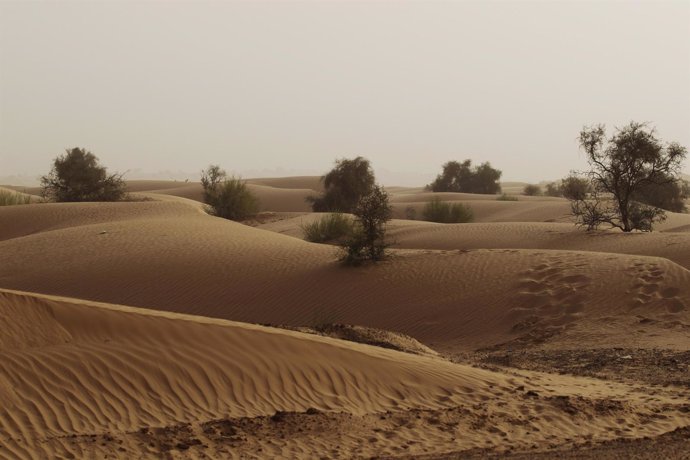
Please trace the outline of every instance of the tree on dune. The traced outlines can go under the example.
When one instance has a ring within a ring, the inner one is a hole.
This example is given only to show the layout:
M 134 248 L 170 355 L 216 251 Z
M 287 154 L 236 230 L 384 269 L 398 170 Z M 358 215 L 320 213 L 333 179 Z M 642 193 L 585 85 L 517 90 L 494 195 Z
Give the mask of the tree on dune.
M 375 178 L 369 160 L 359 156 L 353 159 L 340 159 L 335 161 L 335 167 L 322 178 L 325 189 L 324 193 L 318 197 L 308 197 L 307 201 L 311 203 L 314 212 L 342 212 L 349 213 L 353 212 L 362 197 L 370 193 L 375 184 Z
M 117 201 L 124 198 L 126 191 L 126 186 L 121 173 L 108 174 L 106 167 L 100 165 L 99 160 L 95 155 L 84 149 L 76 147 L 71 149 L 67 149 L 66 153 L 55 158 L 51 171 L 41 178 L 42 196 L 46 199 L 61 202 L 110 201 Z
M 592 192 L 591 182 L 586 177 L 581 177 L 573 173 L 562 180 L 560 187 L 561 195 L 566 198 L 572 200 L 584 200 L 588 194 Z
M 377 262 L 385 258 L 388 245 L 385 240 L 386 222 L 390 220 L 392 213 L 392 209 L 389 203 L 389 197 L 384 188 L 378 185 L 374 185 L 367 194 L 361 197 L 353 211 L 355 218 L 355 225 L 352 234 L 342 245 L 344 255 L 341 260 L 345 265 L 359 265 L 365 261 Z
M 579 196 L 571 200 L 571 208 L 578 225 L 584 226 L 589 230 L 595 229 L 604 224 L 629 232 L 633 230 L 651 231 L 654 223 L 662 221 L 666 218 L 665 211 L 659 207 L 659 203 L 649 199 L 651 190 L 662 190 L 670 184 L 678 183 L 680 166 L 687 153 L 686 148 L 674 142 L 665 145 L 657 138 L 655 130 L 644 123 L 631 122 L 607 139 L 604 125 L 587 126 L 581 131 L 579 139 L 581 148 L 585 151 L 590 168 L 585 174 L 591 183 L 592 193 L 585 197 Z M 682 193 L 682 185 L 678 188 Z
M 458 192 L 467 193 L 490 194 L 500 193 L 501 189 L 499 182 L 502 172 L 499 170 L 492 168 L 490 163 L 486 162 L 472 168 L 471 160 L 468 159 L 461 163 L 457 161 L 450 161 L 444 164 L 442 172 L 427 188 L 435 192 Z

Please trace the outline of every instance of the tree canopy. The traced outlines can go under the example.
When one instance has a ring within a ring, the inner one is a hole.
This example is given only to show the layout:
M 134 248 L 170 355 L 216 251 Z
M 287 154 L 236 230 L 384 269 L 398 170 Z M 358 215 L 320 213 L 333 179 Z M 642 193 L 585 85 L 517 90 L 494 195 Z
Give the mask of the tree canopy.
M 467 193 L 490 194 L 500 193 L 501 189 L 499 182 L 502 172 L 499 170 L 492 168 L 489 162 L 485 162 L 478 166 L 472 167 L 471 160 L 468 159 L 461 163 L 457 161 L 450 161 L 444 164 L 442 173 L 430 184 L 426 187 L 435 192 L 462 192 Z
M 121 200 L 125 195 L 127 189 L 121 174 L 117 173 L 108 175 L 106 167 L 100 165 L 99 160 L 95 155 L 84 149 L 76 147 L 71 149 L 67 149 L 66 153 L 55 158 L 51 171 L 41 178 L 42 194 L 44 198 L 60 202 L 109 201 Z
M 363 157 L 359 156 L 353 159 L 340 159 L 335 161 L 335 167 L 322 178 L 325 190 L 321 197 L 308 197 L 314 212 L 342 212 L 349 213 L 354 211 L 361 198 L 369 194 L 375 185 L 375 177 L 369 161 Z
M 572 210 L 579 223 L 592 230 L 604 223 L 627 232 L 634 230 L 651 231 L 653 224 L 665 219 L 665 211 L 656 205 L 645 202 L 641 197 L 649 188 L 664 187 L 677 181 L 680 166 L 686 155 L 686 148 L 674 142 L 666 144 L 657 138 L 655 130 L 644 123 L 631 122 L 607 138 L 605 127 L 601 125 L 586 127 L 580 133 L 580 145 L 586 154 L 590 169 L 586 174 L 592 186 L 592 194 L 588 197 L 578 197 L 572 201 Z

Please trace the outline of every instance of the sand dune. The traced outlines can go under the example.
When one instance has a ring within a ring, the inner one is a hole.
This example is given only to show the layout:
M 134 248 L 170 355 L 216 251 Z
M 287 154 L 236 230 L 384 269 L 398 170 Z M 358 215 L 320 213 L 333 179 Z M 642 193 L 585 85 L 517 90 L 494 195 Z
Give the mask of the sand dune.
M 627 234 L 611 231 L 586 233 L 561 220 L 565 200 L 536 198 L 507 203 L 480 196 L 441 196 L 471 205 L 480 223 L 450 225 L 404 220 L 390 222 L 389 235 L 396 244 L 389 261 L 354 269 L 339 266 L 337 248 L 302 241 L 300 225 L 321 216 L 308 211 L 304 201 L 313 177 L 292 180 L 264 179 L 248 185 L 272 212 L 257 217 L 252 227 L 208 216 L 202 209 L 199 184 L 152 181 L 131 184 L 136 201 L 117 203 L 50 203 L 0 208 L 0 458 L 293 458 L 397 456 L 436 458 L 524 451 L 526 455 L 631 439 L 641 442 L 690 424 L 690 412 L 683 356 L 690 347 L 690 238 L 687 215 L 670 214 L 662 232 Z M 247 323 L 261 323 L 297 327 L 341 323 L 359 326 L 317 328 L 343 338 L 353 334 L 372 343 L 389 336 L 424 356 Z M 420 209 L 433 194 L 399 187 L 393 194 L 398 215 L 411 205 Z M 556 371 L 582 375 L 591 368 L 617 381 L 559 375 Z M 443 357 L 487 366 L 489 370 L 453 363 Z M 627 380 L 610 369 L 626 369 Z M 407 334 L 418 342 L 385 331 Z
M 690 421 L 686 403 L 676 391 L 645 388 L 572 377 L 555 377 L 525 372 L 511 376 L 419 356 L 300 333 L 222 321 L 1 290 L 0 309 L 4 325 L 0 333 L 0 402 L 0 454 L 1 458 L 139 456 L 177 455 L 184 457 L 296 456 L 309 457 L 337 454 L 358 455 L 441 452 L 499 445 L 509 441 L 514 446 L 579 439 L 604 440 L 621 436 L 638 437 L 662 434 Z M 408 423 L 410 413 L 439 420 L 435 423 Z M 369 430 L 367 443 L 362 443 L 362 426 Z M 626 403 L 605 403 L 611 396 Z M 279 437 L 286 430 L 294 432 L 295 436 Z M 299 417 L 314 417 L 305 424 Z M 655 414 L 663 406 L 664 418 Z M 268 434 L 260 427 L 271 424 Z
M 37 202 L 41 201 L 41 197 L 39 194 L 35 194 L 29 193 L 30 191 L 23 187 L 10 187 L 0 186 L 0 193 L 7 193 L 16 194 L 20 196 L 30 198 L 33 202 Z
M 544 330 L 557 333 L 550 341 L 571 341 L 568 331 L 580 324 L 597 326 L 602 318 L 621 328 L 600 333 L 607 343 L 642 341 L 673 347 L 689 322 L 690 272 L 669 260 L 655 257 L 549 249 L 441 250 L 398 250 L 389 262 L 356 270 L 339 267 L 334 247 L 309 243 L 290 237 L 207 216 L 186 203 L 171 201 L 102 206 L 104 216 L 94 217 L 99 211 L 83 204 L 62 204 L 60 215 L 84 216 L 81 222 L 51 226 L 44 231 L 35 226 L 25 233 L 0 242 L 0 250 L 6 261 L 0 268 L 0 287 L 69 296 L 249 322 L 296 325 L 343 322 L 406 333 L 435 348 L 450 349 L 490 346 Z M 36 222 L 48 221 L 58 205 L 24 207 Z M 641 315 L 658 321 L 641 329 L 646 333 L 629 332 Z M 675 323 L 682 326 L 657 337 L 647 334 L 653 329 L 668 328 Z M 425 224 L 422 229 L 447 228 Z M 0 209 L 0 219 L 7 215 L 7 209 Z
M 388 226 L 388 235 L 395 248 L 412 249 L 456 250 L 483 249 L 538 249 L 601 252 L 659 257 L 664 257 L 690 270 L 690 234 L 686 231 L 684 226 L 676 227 L 671 226 L 669 230 L 660 232 L 626 234 L 617 230 L 586 232 L 570 223 L 542 222 L 490 222 L 462 224 L 439 224 L 430 222 L 403 220 L 392 220 Z M 275 221 L 262 224 L 259 228 L 302 239 L 304 235 L 302 226 L 320 218 L 323 214 L 312 213 L 293 216 L 285 215 Z M 679 217 L 676 223 L 682 223 L 684 215 L 670 214 Z
M 313 189 L 299 186 L 318 186 L 318 178 L 304 177 L 306 178 L 247 179 L 248 188 L 258 200 L 261 211 L 292 212 L 303 212 L 310 211 L 310 207 L 306 200 L 308 196 L 316 195 L 319 193 Z M 128 190 L 147 197 L 152 192 L 158 194 L 175 196 L 197 201 L 202 201 L 202 188 L 200 182 L 149 181 L 128 181 Z

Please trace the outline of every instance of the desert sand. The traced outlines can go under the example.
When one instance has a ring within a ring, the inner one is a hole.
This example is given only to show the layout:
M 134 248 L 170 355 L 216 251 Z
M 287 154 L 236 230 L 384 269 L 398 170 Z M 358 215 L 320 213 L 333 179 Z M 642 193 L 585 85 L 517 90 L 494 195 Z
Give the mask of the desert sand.
M 198 182 L 136 181 L 129 183 L 132 201 L 113 203 L 43 203 L 0 208 L 0 458 L 366 458 L 370 457 L 481 458 L 489 456 L 524 458 L 655 458 L 663 449 L 666 458 L 683 458 L 689 449 L 690 401 L 690 215 L 672 213 L 656 232 L 628 234 L 611 231 L 583 232 L 571 223 L 566 199 L 520 196 L 518 201 L 496 201 L 496 197 L 462 194 L 433 194 L 418 188 L 390 188 L 396 217 L 389 225 L 393 255 L 373 267 L 343 268 L 337 262 L 337 247 L 303 241 L 300 225 L 320 216 L 310 212 L 304 198 L 319 191 L 318 177 L 247 180 L 261 203 L 262 214 L 242 225 L 205 214 Z M 420 209 L 433 195 L 470 205 L 476 218 L 473 224 L 440 224 L 404 219 L 408 208 Z

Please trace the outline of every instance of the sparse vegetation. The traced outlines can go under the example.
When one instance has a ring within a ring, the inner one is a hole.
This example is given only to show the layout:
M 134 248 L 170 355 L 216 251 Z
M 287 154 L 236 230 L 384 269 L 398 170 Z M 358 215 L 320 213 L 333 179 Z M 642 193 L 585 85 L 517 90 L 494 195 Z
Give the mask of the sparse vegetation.
M 28 204 L 32 203 L 32 199 L 29 195 L 16 192 L 8 190 L 0 189 L 0 206 L 21 205 Z
M 318 219 L 301 226 L 305 240 L 317 243 L 322 243 L 339 242 L 353 234 L 353 223 L 350 217 L 341 213 L 331 213 L 325 215 Z
M 542 190 L 540 186 L 535 184 L 527 184 L 523 189 L 523 194 L 527 196 L 537 196 L 542 195 Z
M 571 200 L 584 200 L 592 190 L 590 181 L 586 178 L 572 174 L 562 180 L 560 187 L 561 196 Z
M 687 153 L 686 148 L 676 143 L 664 145 L 656 136 L 655 130 L 643 123 L 631 122 L 608 139 L 603 124 L 584 128 L 580 134 L 580 145 L 586 154 L 590 169 L 586 174 L 589 178 L 592 185 L 592 194 L 583 198 L 571 199 L 571 209 L 579 225 L 591 230 L 605 224 L 626 232 L 634 230 L 651 231 L 654 223 L 665 220 L 665 211 L 657 205 L 650 205 L 642 201 L 643 191 L 677 182 L 681 164 Z
M 496 198 L 497 201 L 518 201 L 518 197 L 513 195 L 509 195 L 505 193 L 503 193 Z
M 556 182 L 551 182 L 547 184 L 546 184 L 544 193 L 546 196 L 555 197 L 560 197 L 562 196 L 562 192 L 560 184 Z
M 121 173 L 107 174 L 107 168 L 99 164 L 99 160 L 93 153 L 81 148 L 67 149 L 65 155 L 60 155 L 54 160 L 52 169 L 49 173 L 41 178 L 42 196 L 46 199 L 59 202 L 112 201 L 122 200 L 126 194 L 126 186 Z
M 450 203 L 441 201 L 439 197 L 434 197 L 431 201 L 426 204 L 423 211 L 424 220 L 441 223 L 465 223 L 473 221 L 473 214 L 471 208 L 460 203 Z
M 369 193 L 361 198 L 354 210 L 356 220 L 354 229 L 351 235 L 341 246 L 344 252 L 341 261 L 347 265 L 359 265 L 366 261 L 376 262 L 385 258 L 388 245 L 385 240 L 385 224 L 391 217 L 392 210 L 387 192 L 380 186 L 374 185 Z
M 486 162 L 472 169 L 471 160 L 467 159 L 462 164 L 457 161 L 450 161 L 443 165 L 443 172 L 426 188 L 435 192 L 456 192 L 486 194 L 493 194 L 500 193 L 501 189 L 499 182 L 502 172 L 491 167 L 490 163 Z
M 203 197 L 204 201 L 207 205 L 207 212 L 212 215 L 231 220 L 241 220 L 257 213 L 259 208 L 258 200 L 254 197 L 248 189 L 244 181 L 238 178 L 232 177 L 228 177 L 226 172 L 217 165 L 212 165 L 202 172 L 201 177 L 201 181 L 203 189 Z
M 642 203 L 669 211 L 680 213 L 688 211 L 685 202 L 690 196 L 690 182 L 681 179 L 669 178 L 669 180 L 661 184 L 651 183 L 641 186 L 640 189 L 633 194 L 634 199 Z
M 343 159 L 337 160 L 334 168 L 322 178 L 325 190 L 321 197 L 308 197 L 307 201 L 311 203 L 314 212 L 353 212 L 362 197 L 370 193 L 375 184 L 375 179 L 373 171 L 368 160 L 362 157 L 357 157 L 353 159 Z

